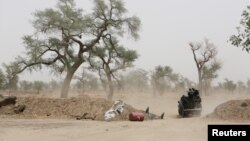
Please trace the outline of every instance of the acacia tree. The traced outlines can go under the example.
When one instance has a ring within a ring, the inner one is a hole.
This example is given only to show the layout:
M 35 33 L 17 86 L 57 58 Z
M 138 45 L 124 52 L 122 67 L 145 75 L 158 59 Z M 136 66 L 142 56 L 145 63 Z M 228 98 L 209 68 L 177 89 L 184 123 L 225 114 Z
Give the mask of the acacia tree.
M 54 91 L 59 89 L 60 85 L 59 82 L 53 79 L 48 83 L 48 87 L 49 89 Z
M 0 90 L 3 89 L 4 89 L 5 85 L 5 79 L 6 81 L 5 76 L 2 70 L 0 68 Z
M 42 89 L 43 91 L 44 86 L 45 88 L 45 83 L 41 81 L 34 81 L 32 85 L 34 90 L 36 90 L 37 94 L 39 94 Z
M 136 90 L 140 92 L 147 91 L 148 85 L 148 72 L 145 70 L 141 69 L 137 69 L 132 71 L 131 71 L 127 74 L 123 76 L 123 78 L 122 82 L 125 88 L 129 90 Z
M 79 75 L 77 75 L 73 78 L 77 80 L 76 84 L 75 85 L 77 89 L 81 89 L 84 93 L 86 89 L 87 90 L 93 90 L 98 88 L 98 78 L 94 75 L 88 72 L 83 68 L 82 73 Z
M 19 82 L 20 88 L 20 89 L 24 91 L 28 91 L 32 89 L 32 82 L 31 82 L 24 80 Z
M 247 51 L 248 53 L 250 50 L 250 6 L 247 6 L 247 9 L 243 11 L 242 16 L 241 14 L 242 18 L 240 22 L 240 26 L 238 28 L 237 26 L 238 33 L 236 35 L 232 35 L 230 38 L 230 40 L 231 44 L 238 47 L 242 47 L 242 49 Z
M 134 16 L 130 17 L 126 16 L 127 11 L 122 0 L 111 0 L 107 1 L 101 0 L 94 0 L 94 7 L 92 13 L 83 13 L 82 9 L 76 7 L 74 0 L 60 0 L 57 4 L 56 8 L 50 8 L 40 11 L 35 12 L 34 16 L 33 25 L 35 29 L 35 33 L 31 35 L 25 36 L 22 38 L 26 47 L 26 56 L 16 58 L 20 68 L 19 73 L 28 68 L 32 70 L 35 69 L 41 69 L 44 65 L 50 67 L 57 72 L 61 73 L 65 72 L 66 74 L 61 91 L 61 97 L 67 97 L 71 80 L 74 74 L 83 63 L 86 62 L 90 50 L 100 42 L 101 38 L 109 38 L 112 36 L 118 36 L 122 37 L 125 33 L 129 32 L 132 37 L 138 38 L 138 32 L 140 25 L 140 21 L 138 17 Z
M 246 91 L 247 87 L 244 83 L 243 81 L 238 81 L 236 85 L 237 85 L 237 89 L 239 93 L 242 93 Z
M 202 74 L 206 74 L 204 73 L 206 69 L 208 70 L 208 66 L 207 66 L 211 60 L 215 59 L 215 58 L 217 54 L 217 50 L 214 44 L 209 42 L 208 40 L 205 40 L 204 43 L 189 43 L 189 45 L 191 49 L 193 55 L 197 70 L 198 74 L 198 88 L 200 91 L 201 94 L 203 90 L 203 82 L 204 78 L 203 78 Z M 204 68 L 205 66 L 206 68 Z
M 4 64 L 5 72 L 5 87 L 9 90 L 16 90 L 18 87 L 18 82 L 19 78 L 16 73 L 19 69 L 18 65 L 16 64 L 18 63 L 13 62 L 9 64 L 8 65 Z
M 202 72 L 202 76 L 204 92 L 206 94 L 208 94 L 208 90 L 211 86 L 212 80 L 218 77 L 218 73 L 217 75 L 218 70 L 220 70 L 222 65 L 221 63 L 215 60 L 216 61 L 214 61 L 210 64 L 207 65 L 203 67 Z
M 152 71 L 151 78 L 151 84 L 153 88 L 153 92 L 154 94 L 158 93 L 162 95 L 166 88 L 170 88 L 171 86 L 171 82 L 176 82 L 178 79 L 178 74 L 174 73 L 172 68 L 168 66 L 157 66 L 153 72 Z
M 246 83 L 248 94 L 250 91 L 250 79 L 248 79 Z
M 120 70 L 124 70 L 129 67 L 132 67 L 133 63 L 138 57 L 137 51 L 133 50 L 127 49 L 122 46 L 119 45 L 117 39 L 113 37 L 109 37 L 108 39 L 104 38 L 102 38 L 102 44 L 95 46 L 96 47 L 92 49 L 92 52 L 89 59 L 90 65 L 94 68 L 99 72 L 100 79 L 103 81 L 102 74 L 106 75 L 106 79 L 108 84 L 108 99 L 112 99 L 113 97 L 114 90 L 113 79 L 115 79 L 118 83 L 119 85 L 119 81 L 116 75 L 116 73 Z
M 232 80 L 225 79 L 225 83 L 224 81 L 222 85 L 224 89 L 229 91 L 233 93 L 237 86 Z
M 196 84 L 192 81 L 187 78 L 186 78 L 181 75 L 179 75 L 177 81 L 175 83 L 175 87 L 174 87 L 176 91 L 179 90 L 183 91 L 184 90 L 189 88 L 193 88 Z

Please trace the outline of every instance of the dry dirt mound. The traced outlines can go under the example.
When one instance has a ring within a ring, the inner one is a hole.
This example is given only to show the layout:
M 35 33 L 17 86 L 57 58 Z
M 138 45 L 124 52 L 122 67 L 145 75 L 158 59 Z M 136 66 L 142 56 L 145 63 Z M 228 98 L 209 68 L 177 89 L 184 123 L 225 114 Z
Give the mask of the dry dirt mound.
M 250 120 L 250 99 L 245 99 L 247 100 L 232 100 L 224 103 L 220 105 L 215 108 L 214 112 L 207 116 L 209 118 L 216 118 L 226 120 Z
M 87 96 L 82 96 L 84 97 L 76 98 L 65 99 L 53 98 L 47 98 L 25 97 L 17 97 L 16 103 L 15 105 L 11 105 L 0 107 L 0 117 L 5 118 L 58 118 L 73 118 L 75 119 L 83 116 L 84 114 L 84 118 L 88 119 L 103 120 L 104 113 L 113 105 L 113 102 L 105 99 L 97 98 L 91 98 Z M 133 111 L 137 111 L 136 109 L 129 105 L 125 105 L 124 110 L 121 115 L 117 116 L 115 120 L 128 120 L 128 114 Z M 25 110 L 21 113 L 16 114 L 15 110 L 17 107 L 17 105 L 25 105 Z

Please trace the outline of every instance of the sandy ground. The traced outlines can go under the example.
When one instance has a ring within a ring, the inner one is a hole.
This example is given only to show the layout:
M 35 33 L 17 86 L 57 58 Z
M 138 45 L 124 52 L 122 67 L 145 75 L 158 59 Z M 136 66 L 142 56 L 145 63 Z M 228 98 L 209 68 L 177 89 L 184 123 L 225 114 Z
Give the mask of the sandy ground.
M 165 116 L 163 120 L 157 120 L 140 122 L 118 121 L 111 122 L 91 121 L 64 120 L 52 119 L 31 119 L 33 120 L 25 119 L 0 119 L 0 141 L 84 141 L 133 141 L 131 140 L 140 141 L 167 141 L 165 140 L 174 141 L 207 141 L 207 124 L 246 124 L 248 123 L 241 122 L 225 121 L 213 119 L 207 119 L 203 117 L 212 111 L 218 104 L 231 99 L 239 99 L 250 98 L 250 95 L 216 95 L 203 97 L 203 114 L 201 117 L 181 118 L 177 115 L 177 102 L 180 96 L 175 94 L 168 94 L 164 96 L 153 97 L 147 94 L 138 96 L 132 95 L 125 97 L 117 97 L 117 99 L 121 99 L 139 109 L 146 109 L 147 106 L 150 106 L 150 111 L 156 114 L 160 114 L 165 111 Z

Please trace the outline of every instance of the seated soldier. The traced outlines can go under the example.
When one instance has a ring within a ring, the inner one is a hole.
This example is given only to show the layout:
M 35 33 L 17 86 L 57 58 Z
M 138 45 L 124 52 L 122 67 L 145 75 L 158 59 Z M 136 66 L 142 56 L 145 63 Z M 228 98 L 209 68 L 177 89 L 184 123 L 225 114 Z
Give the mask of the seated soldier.
M 193 92 L 195 102 L 196 102 L 200 103 L 201 101 L 200 94 L 199 96 L 199 91 L 193 88 L 192 88 L 194 92 L 194 94 Z
M 193 108 L 196 106 L 196 103 L 200 103 L 201 101 L 200 97 L 199 96 L 199 91 L 193 88 L 189 88 L 189 92 L 188 90 L 187 94 L 188 92 L 188 96 L 183 95 L 181 98 L 181 99 L 183 103 L 184 108 L 188 109 Z

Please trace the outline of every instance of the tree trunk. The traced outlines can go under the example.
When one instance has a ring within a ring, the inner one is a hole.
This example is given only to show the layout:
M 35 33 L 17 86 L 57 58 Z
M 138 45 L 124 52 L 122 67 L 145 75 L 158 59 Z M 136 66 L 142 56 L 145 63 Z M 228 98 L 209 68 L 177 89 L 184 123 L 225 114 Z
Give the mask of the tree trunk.
M 209 95 L 209 91 L 211 86 L 211 80 L 205 79 L 204 82 L 203 91 L 204 89 L 204 95 Z
M 72 81 L 73 74 L 70 70 L 69 72 L 67 72 L 66 78 L 64 80 L 61 90 L 61 98 L 67 98 L 69 90 L 71 79 Z
M 198 86 L 199 88 L 198 87 L 200 95 L 202 95 L 203 90 L 202 83 L 201 70 L 198 70 L 198 76 L 199 82 Z
M 71 81 L 73 76 L 75 72 L 80 66 L 82 63 L 82 61 L 78 61 L 78 62 L 74 64 L 70 69 L 69 67 L 66 75 L 66 79 L 65 77 L 61 90 L 61 98 L 67 98 L 68 96 L 68 94 L 70 86 Z
M 108 72 L 107 76 L 109 88 L 108 95 L 108 99 L 111 100 L 112 100 L 114 92 L 114 90 L 112 80 L 110 72 L 109 74 Z
M 112 73 L 110 68 L 108 64 L 105 64 L 105 69 L 104 70 L 107 78 L 108 84 L 108 94 L 107 98 L 110 100 L 112 100 L 114 92 L 114 89 L 112 79 Z

